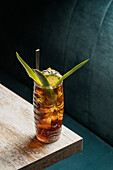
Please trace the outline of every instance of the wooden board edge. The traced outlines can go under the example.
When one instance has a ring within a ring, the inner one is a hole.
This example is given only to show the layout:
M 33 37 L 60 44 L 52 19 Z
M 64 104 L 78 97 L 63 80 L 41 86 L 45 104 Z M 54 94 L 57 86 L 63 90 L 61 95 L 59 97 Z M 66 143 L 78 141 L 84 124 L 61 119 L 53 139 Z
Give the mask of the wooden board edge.
M 35 170 L 33 169 L 37 170 L 35 169 L 41 170 L 50 166 L 56 163 L 65 159 L 65 158 L 69 158 L 68 157 L 73 155 L 81 151 L 82 151 L 83 147 L 83 140 L 81 137 L 81 139 L 74 143 L 63 148 L 62 149 L 50 154 L 43 158 L 38 160 L 39 161 L 36 161 L 24 167 L 19 169 L 20 170 Z

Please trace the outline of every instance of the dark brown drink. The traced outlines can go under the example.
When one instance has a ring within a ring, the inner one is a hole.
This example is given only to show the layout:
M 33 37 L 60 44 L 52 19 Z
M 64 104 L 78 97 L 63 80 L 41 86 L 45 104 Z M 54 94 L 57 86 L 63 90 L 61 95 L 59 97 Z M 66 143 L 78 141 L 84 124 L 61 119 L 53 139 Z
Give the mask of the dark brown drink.
M 36 130 L 36 135 L 39 140 L 45 143 L 50 143 L 55 141 L 59 139 L 61 132 L 62 122 L 63 118 L 64 106 L 63 87 L 63 82 L 57 86 L 51 86 L 52 91 L 52 95 L 56 96 L 55 97 L 51 99 L 50 97 L 51 93 L 50 89 L 47 88 L 43 86 L 39 85 L 35 82 L 34 83 L 34 89 L 33 98 L 34 114 Z M 52 80 L 54 83 L 54 80 L 53 79 L 57 79 L 57 75 L 55 75 L 55 78 L 54 77 L 54 75 L 49 72 L 50 73 L 45 76 L 50 78 L 47 80 Z M 54 72 L 56 73 L 56 71 Z

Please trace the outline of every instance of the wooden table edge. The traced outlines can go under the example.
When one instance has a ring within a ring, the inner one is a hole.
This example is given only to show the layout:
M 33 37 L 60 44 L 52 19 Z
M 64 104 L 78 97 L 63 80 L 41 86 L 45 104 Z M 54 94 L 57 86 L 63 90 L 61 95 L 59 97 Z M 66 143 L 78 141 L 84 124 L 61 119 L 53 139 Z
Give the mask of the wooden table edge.
M 71 145 L 66 146 L 66 147 L 52 153 L 46 156 L 45 157 L 44 159 L 42 158 L 32 163 L 27 165 L 27 166 L 21 168 L 18 170 L 41 170 L 50 166 L 63 160 L 66 158 L 67 158 L 83 150 L 83 139 L 81 136 L 81 139 L 76 142 L 71 144 Z
M 22 170 L 35 170 L 33 169 L 37 170 L 36 169 L 40 170 L 41 168 L 41 170 L 50 166 L 58 162 L 63 160 L 68 157 L 73 155 L 79 152 L 83 149 L 83 138 L 78 135 L 78 140 L 74 142 L 69 145 L 68 145 L 63 148 L 53 152 L 53 153 L 50 154 L 44 157 L 44 159 L 42 158 L 39 159 L 19 169 Z M 27 101 L 20 96 L 15 93 L 0 83 L 0 87 L 4 89 L 6 89 L 12 94 L 18 97 L 28 104 L 31 105 L 33 105 Z M 68 128 L 63 125 L 64 127 L 68 129 Z M 70 128 L 69 130 L 71 131 Z M 72 132 L 74 133 L 73 130 Z

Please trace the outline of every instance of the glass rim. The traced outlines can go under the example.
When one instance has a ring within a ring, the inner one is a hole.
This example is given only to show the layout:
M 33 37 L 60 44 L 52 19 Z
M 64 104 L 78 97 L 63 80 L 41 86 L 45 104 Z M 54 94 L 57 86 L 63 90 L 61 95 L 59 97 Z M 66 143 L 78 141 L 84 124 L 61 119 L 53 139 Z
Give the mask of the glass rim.
M 39 88 L 46 89 L 54 89 L 62 85 L 63 83 L 63 81 L 60 81 L 62 82 L 57 85 L 51 86 L 45 86 L 38 84 L 35 80 L 34 82 Z

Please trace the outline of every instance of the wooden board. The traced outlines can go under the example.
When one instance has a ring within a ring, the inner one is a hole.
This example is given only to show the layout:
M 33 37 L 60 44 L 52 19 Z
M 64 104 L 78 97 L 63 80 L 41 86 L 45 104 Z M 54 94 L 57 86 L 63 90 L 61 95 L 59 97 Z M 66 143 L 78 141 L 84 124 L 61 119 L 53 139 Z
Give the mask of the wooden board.
M 61 136 L 59 140 L 51 144 L 44 144 L 38 141 L 35 136 L 35 130 L 33 112 L 33 106 L 25 100 L 2 85 L 0 83 L 0 169 L 3 170 L 24 169 L 31 170 L 38 169 L 43 169 L 76 153 L 82 150 L 82 138 L 64 126 L 62 128 L 62 132 Z

